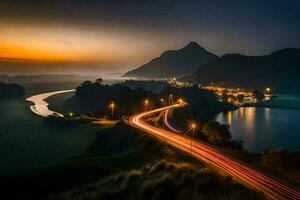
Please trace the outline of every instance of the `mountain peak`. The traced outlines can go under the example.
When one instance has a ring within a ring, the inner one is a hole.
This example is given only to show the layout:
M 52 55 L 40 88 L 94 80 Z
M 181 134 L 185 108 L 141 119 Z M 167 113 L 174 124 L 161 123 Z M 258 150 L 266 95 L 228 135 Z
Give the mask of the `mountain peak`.
M 200 46 L 197 42 L 193 41 L 192 41 L 184 48 L 193 47 L 200 47 Z
M 175 50 L 169 50 L 164 52 L 160 56 L 141 66 L 133 70 L 126 73 L 123 77 L 132 77 L 153 78 L 158 78 L 179 77 L 188 74 L 200 67 L 219 57 L 209 52 L 203 48 L 196 42 L 191 42 L 183 48 Z

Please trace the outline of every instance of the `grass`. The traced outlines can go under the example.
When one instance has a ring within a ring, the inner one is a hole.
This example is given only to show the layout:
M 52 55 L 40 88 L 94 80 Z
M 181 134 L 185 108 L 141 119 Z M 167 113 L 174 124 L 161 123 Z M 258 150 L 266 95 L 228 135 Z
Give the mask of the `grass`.
M 225 178 L 216 174 L 206 167 L 200 162 L 164 143 L 127 125 L 123 122 L 120 122 L 112 128 L 103 129 L 98 134 L 97 138 L 84 154 L 63 159 L 52 161 L 37 168 L 29 172 L 10 177 L 6 177 L 0 181 L 0 187 L 9 194 L 11 198 L 34 199 L 40 199 L 44 198 L 55 199 L 146 199 L 148 197 L 154 199 L 163 199 L 177 196 L 183 199 L 184 197 L 191 198 L 195 195 L 196 199 L 204 197 L 207 199 L 220 199 L 224 195 L 237 197 L 232 199 L 246 198 L 243 199 L 251 199 L 260 198 L 260 196 L 237 184 L 229 178 Z M 16 194 L 12 191 L 18 191 Z M 217 195 L 215 191 L 219 191 Z
M 31 154 L 33 160 L 41 159 L 34 165 L 29 166 L 36 166 L 31 170 L 8 176 L 2 176 L 0 180 L 0 186 L 3 196 L 13 199 L 33 200 L 38 199 L 158 199 L 167 199 L 171 198 L 186 199 L 261 199 L 260 195 L 236 183 L 227 177 L 220 176 L 206 167 L 200 162 L 190 157 L 178 150 L 164 143 L 121 122 L 110 128 L 105 128 L 97 124 L 83 123 L 53 123 L 52 119 L 44 120 L 30 112 L 27 104 L 22 99 L 21 106 L 23 110 L 15 110 L 24 114 L 25 123 L 19 120 L 15 123 L 22 126 L 19 131 L 13 130 L 16 134 L 14 139 L 18 138 L 22 141 L 26 140 L 26 147 L 19 149 L 25 151 L 19 154 Z M 59 108 L 62 102 L 70 96 L 59 96 L 48 99 L 54 109 Z M 31 140 L 23 136 L 31 137 Z M 53 152 L 58 153 L 52 156 Z

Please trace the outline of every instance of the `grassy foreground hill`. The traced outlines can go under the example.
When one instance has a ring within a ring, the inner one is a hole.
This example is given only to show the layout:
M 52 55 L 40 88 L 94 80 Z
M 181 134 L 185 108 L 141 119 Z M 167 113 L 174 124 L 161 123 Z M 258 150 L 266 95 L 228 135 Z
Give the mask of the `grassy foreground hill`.
M 54 161 L 26 173 L 8 177 L 2 177 L 0 183 L 2 194 L 11 199 L 22 199 L 26 200 L 43 199 L 167 199 L 171 198 L 184 199 L 222 199 L 226 198 L 235 199 L 261 199 L 262 197 L 255 192 L 249 190 L 233 181 L 231 178 L 220 176 L 196 160 L 148 135 L 140 132 L 129 126 L 125 122 L 121 122 L 113 128 L 103 131 L 99 133 L 98 138 L 85 154 L 67 159 Z

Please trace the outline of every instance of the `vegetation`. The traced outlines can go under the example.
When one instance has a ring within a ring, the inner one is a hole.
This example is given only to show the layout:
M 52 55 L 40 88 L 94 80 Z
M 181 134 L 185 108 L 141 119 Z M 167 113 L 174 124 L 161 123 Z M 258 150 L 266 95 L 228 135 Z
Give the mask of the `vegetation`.
M 259 167 L 268 172 L 276 175 L 287 180 L 297 186 L 300 187 L 300 175 L 299 171 L 300 167 L 300 151 L 288 152 L 285 150 L 281 148 L 276 148 L 278 149 L 268 149 L 263 152 L 258 163 Z
M 161 93 L 164 89 L 164 88 L 168 86 L 168 83 L 163 81 L 147 80 L 127 80 L 123 82 L 122 81 L 122 85 L 130 87 L 132 89 L 142 88 L 147 91 L 150 91 L 157 94 Z
M 97 82 L 102 83 L 103 81 L 104 80 L 100 77 L 101 78 L 97 78 L 96 81 Z
M 207 118 L 214 116 L 216 113 L 235 108 L 235 107 L 229 104 L 225 104 L 218 101 L 213 92 L 200 89 L 196 86 L 191 88 L 178 88 L 167 86 L 166 83 L 155 81 L 127 81 L 121 84 L 105 85 L 98 82 L 85 81 L 81 85 L 77 87 L 75 95 L 65 102 L 64 107 L 65 108 L 64 113 L 74 111 L 77 115 L 82 114 L 86 114 L 104 117 L 111 117 L 111 111 L 108 106 L 113 102 L 116 106 L 114 113 L 114 118 L 119 119 L 124 116 L 128 116 L 145 110 L 144 100 L 148 99 L 149 101 L 148 110 L 162 105 L 160 99 L 163 98 L 166 106 L 169 102 L 169 95 L 172 94 L 173 102 L 176 102 L 178 98 L 183 97 L 189 104 L 189 106 L 174 112 L 180 112 L 192 114 L 198 118 L 202 117 Z M 186 119 L 190 119 L 189 115 Z M 162 92 L 158 92 L 159 89 Z
M 65 200 L 72 199 L 76 200 L 87 199 L 95 200 L 102 199 L 130 199 L 134 200 L 143 199 L 197 199 L 222 199 L 230 197 L 230 199 L 264 199 L 257 194 L 249 192 L 244 187 L 236 185 L 229 177 L 225 178 L 214 173 L 205 167 L 198 168 L 190 163 L 178 162 L 172 162 L 163 160 L 150 165 L 147 165 L 138 170 L 133 170 L 123 173 L 118 173 L 100 181 L 86 186 L 74 189 L 66 193 L 51 196 L 48 200 L 60 199 Z
M 9 84 L 1 83 L 0 81 L 0 99 L 5 99 L 16 98 L 21 97 L 25 95 L 25 91 L 24 88 L 17 84 Z
M 260 101 L 264 99 L 265 95 L 264 97 L 264 94 L 257 90 L 254 90 L 253 93 L 254 97 L 258 100 L 257 101 L 261 102 Z
M 208 90 L 200 89 L 196 86 L 188 88 L 182 88 L 166 87 L 164 91 L 160 94 L 167 100 L 170 94 L 173 94 L 173 98 L 175 101 L 179 98 L 183 98 L 188 104 L 188 106 L 183 107 L 179 109 L 173 110 L 173 115 L 171 121 L 178 126 L 182 130 L 186 129 L 187 121 L 180 119 L 185 119 L 190 120 L 192 119 L 202 124 L 212 119 L 218 113 L 224 111 L 233 110 L 237 108 L 233 105 L 218 101 L 218 100 L 213 92 Z
M 144 99 L 149 99 L 150 104 L 148 108 L 151 109 L 151 108 L 159 105 L 158 95 L 140 88 L 132 89 L 130 87 L 120 84 L 111 85 L 111 86 L 102 84 L 98 81 L 94 82 L 86 81 L 76 88 L 76 93 L 74 96 L 67 100 L 63 106 L 65 108 L 64 112 L 75 112 L 76 115 L 84 114 L 93 115 L 100 117 L 111 117 L 111 111 L 108 106 L 114 101 L 115 107 L 114 112 L 114 118 L 119 119 L 123 116 L 128 116 L 134 113 L 142 112 L 145 109 L 144 104 Z
M 203 130 L 203 135 L 206 136 L 208 141 L 213 144 L 218 145 L 222 145 L 227 141 L 231 139 L 231 134 L 228 129 L 229 129 L 229 126 L 227 125 L 222 125 L 215 121 L 210 121 L 206 123 L 205 123 L 202 130 Z
M 121 122 L 110 129 L 104 129 L 99 133 L 96 141 L 92 144 L 87 152 L 82 155 L 61 160 L 53 161 L 29 172 L 23 174 L 1 178 L 0 185 L 3 190 L 3 195 L 7 195 L 12 199 L 34 200 L 37 199 L 93 199 L 167 199 L 175 197 L 179 199 L 203 199 L 222 199 L 226 198 L 237 199 L 262 199 L 262 196 L 236 183 L 230 178 L 219 175 L 192 158 L 152 137 L 129 126 L 125 122 Z

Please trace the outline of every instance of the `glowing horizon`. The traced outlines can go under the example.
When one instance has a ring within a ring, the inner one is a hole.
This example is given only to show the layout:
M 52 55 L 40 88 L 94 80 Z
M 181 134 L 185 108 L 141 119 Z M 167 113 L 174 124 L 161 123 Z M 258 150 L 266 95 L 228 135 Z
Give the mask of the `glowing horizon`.
M 0 73 L 17 73 L 22 66 L 26 72 L 30 72 L 29 65 L 26 71 L 24 65 L 14 65 L 8 66 L 4 59 L 27 60 L 31 61 L 48 62 L 94 63 L 99 65 L 98 70 L 116 70 L 115 66 L 124 71 L 138 67 L 157 57 L 166 50 L 172 50 L 182 48 L 190 42 L 195 40 L 202 47 L 219 56 L 229 53 L 236 53 L 254 56 L 268 54 L 279 49 L 292 47 L 299 48 L 300 44 L 299 35 L 300 31 L 299 26 L 300 4 L 296 2 L 289 2 L 277 1 L 272 3 L 265 1 L 250 1 L 246 2 L 232 1 L 221 2 L 217 1 L 191 1 L 175 0 L 171 3 L 167 1 L 122 1 L 50 0 L 36 1 L 28 0 L 16 1 L 0 0 L 0 60 L 2 64 L 0 68 Z M 65 66 L 56 67 L 60 71 L 74 70 Z M 84 72 L 87 68 L 83 67 L 80 72 Z M 47 67 L 43 70 L 47 72 Z
M 82 62 L 92 62 L 106 64 L 128 63 L 133 62 L 133 58 L 138 61 L 145 60 L 151 57 L 152 50 L 142 52 L 139 50 L 147 45 L 147 41 L 143 38 L 131 38 L 125 35 L 119 35 L 113 32 L 101 31 L 93 29 L 89 30 L 83 30 L 79 28 L 69 27 L 48 27 L 42 26 L 36 27 L 29 25 L 18 25 L 14 26 L 8 25 L 1 25 L 0 30 L 1 43 L 0 46 L 0 58 L 14 59 L 35 60 L 48 62 L 53 61 Z M 134 43 L 136 48 L 129 48 Z

